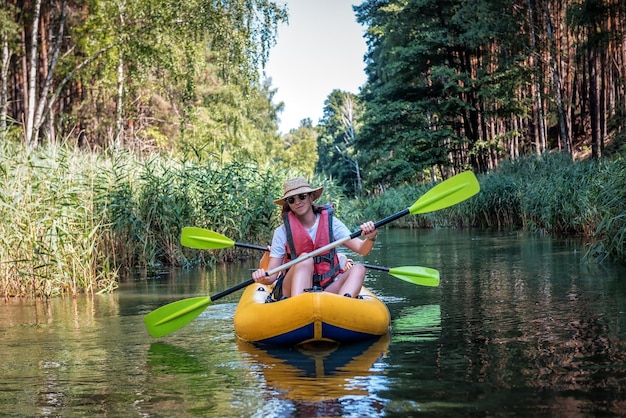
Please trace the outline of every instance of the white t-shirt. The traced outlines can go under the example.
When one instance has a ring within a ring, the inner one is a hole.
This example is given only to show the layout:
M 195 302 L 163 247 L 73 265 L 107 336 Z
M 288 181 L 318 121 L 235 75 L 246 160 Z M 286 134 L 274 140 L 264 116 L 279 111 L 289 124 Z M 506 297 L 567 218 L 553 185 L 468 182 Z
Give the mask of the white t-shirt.
M 281 258 L 281 259 L 285 256 L 286 252 L 287 238 L 285 225 L 283 224 L 274 231 L 271 247 L 270 257 Z M 332 216 L 333 237 L 330 237 L 330 242 L 340 240 L 348 237 L 352 234 L 343 222 L 342 222 L 334 216 Z M 320 214 L 317 214 L 316 220 L 312 228 L 306 231 L 314 242 L 315 240 L 320 217 Z

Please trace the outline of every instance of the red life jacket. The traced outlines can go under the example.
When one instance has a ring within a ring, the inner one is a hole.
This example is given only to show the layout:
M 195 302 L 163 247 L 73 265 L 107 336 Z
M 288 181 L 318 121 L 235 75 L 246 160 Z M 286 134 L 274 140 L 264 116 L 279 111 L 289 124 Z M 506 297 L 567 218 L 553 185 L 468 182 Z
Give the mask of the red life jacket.
M 328 244 L 334 239 L 332 227 L 332 217 L 334 210 L 331 205 L 325 205 L 321 211 L 316 236 L 314 243 L 305 229 L 296 217 L 291 211 L 283 215 L 283 220 L 286 230 L 287 239 L 285 260 L 286 262 L 297 257 L 304 252 L 309 253 Z M 340 264 L 335 247 L 330 250 L 317 256 L 313 257 L 314 263 L 313 286 L 327 287 L 340 272 Z

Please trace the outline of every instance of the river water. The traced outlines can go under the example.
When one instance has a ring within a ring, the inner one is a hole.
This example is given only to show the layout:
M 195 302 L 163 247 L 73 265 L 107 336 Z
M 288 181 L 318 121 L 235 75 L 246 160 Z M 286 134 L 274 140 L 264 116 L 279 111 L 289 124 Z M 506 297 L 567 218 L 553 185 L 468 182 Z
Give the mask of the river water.
M 259 417 L 274 416 L 559 416 L 576 417 L 621 415 L 626 409 L 626 267 L 584 262 L 584 246 L 580 241 L 468 230 L 383 230 L 370 256 L 354 259 L 389 267 L 417 265 L 439 269 L 442 283 L 436 288 L 416 286 L 379 271 L 368 271 L 366 285 L 388 305 L 393 323 L 389 335 L 366 344 L 318 349 L 263 349 L 235 340 L 232 319 L 240 292 L 214 302 L 195 320 L 174 333 L 156 340 L 150 337 L 143 324 L 143 316 L 166 303 L 190 297 L 212 295 L 248 279 L 255 262 L 238 263 L 207 270 L 176 271 L 151 279 L 124 283 L 114 294 L 36 301 L 11 300 L 0 304 L 0 416 L 55 416 L 78 417 L 99 415 L 132 417 L 189 416 Z

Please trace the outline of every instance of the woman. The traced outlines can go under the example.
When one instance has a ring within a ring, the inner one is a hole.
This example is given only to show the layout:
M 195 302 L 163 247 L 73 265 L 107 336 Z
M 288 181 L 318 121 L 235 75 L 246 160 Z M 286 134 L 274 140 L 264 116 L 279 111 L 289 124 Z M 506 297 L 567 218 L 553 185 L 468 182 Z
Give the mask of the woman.
M 350 232 L 344 224 L 333 216 L 333 209 L 329 206 L 317 206 L 313 205 L 323 192 L 323 187 L 312 188 L 303 177 L 288 179 L 284 184 L 284 196 L 273 202 L 282 207 L 283 224 L 274 231 L 270 254 L 270 259 L 267 270 L 271 270 L 305 253 L 309 253 L 330 243 L 351 236 Z M 359 295 L 365 276 L 365 267 L 357 264 L 348 269 L 342 268 L 339 256 L 334 248 L 324 254 L 305 260 L 291 267 L 285 272 L 266 277 L 266 269 L 258 269 L 252 275 L 253 281 L 267 285 L 273 283 L 281 277 L 281 282 L 277 283 L 277 287 L 282 284 L 282 296 L 287 297 L 296 296 L 313 287 L 320 287 L 326 291 L 352 297 Z M 345 247 L 361 255 L 367 255 L 373 248 L 377 233 L 374 223 L 370 221 L 360 225 L 362 239 L 354 238 L 344 243 Z

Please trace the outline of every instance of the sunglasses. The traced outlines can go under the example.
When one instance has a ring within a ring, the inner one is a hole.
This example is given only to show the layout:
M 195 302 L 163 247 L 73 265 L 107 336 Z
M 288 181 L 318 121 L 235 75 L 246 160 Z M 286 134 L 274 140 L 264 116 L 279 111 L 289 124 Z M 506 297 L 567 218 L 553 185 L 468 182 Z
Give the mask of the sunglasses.
M 302 201 L 306 199 L 309 195 L 310 194 L 298 194 L 297 196 L 300 201 Z M 295 201 L 295 197 L 291 196 L 291 197 L 286 198 L 286 200 L 289 204 L 293 204 Z

